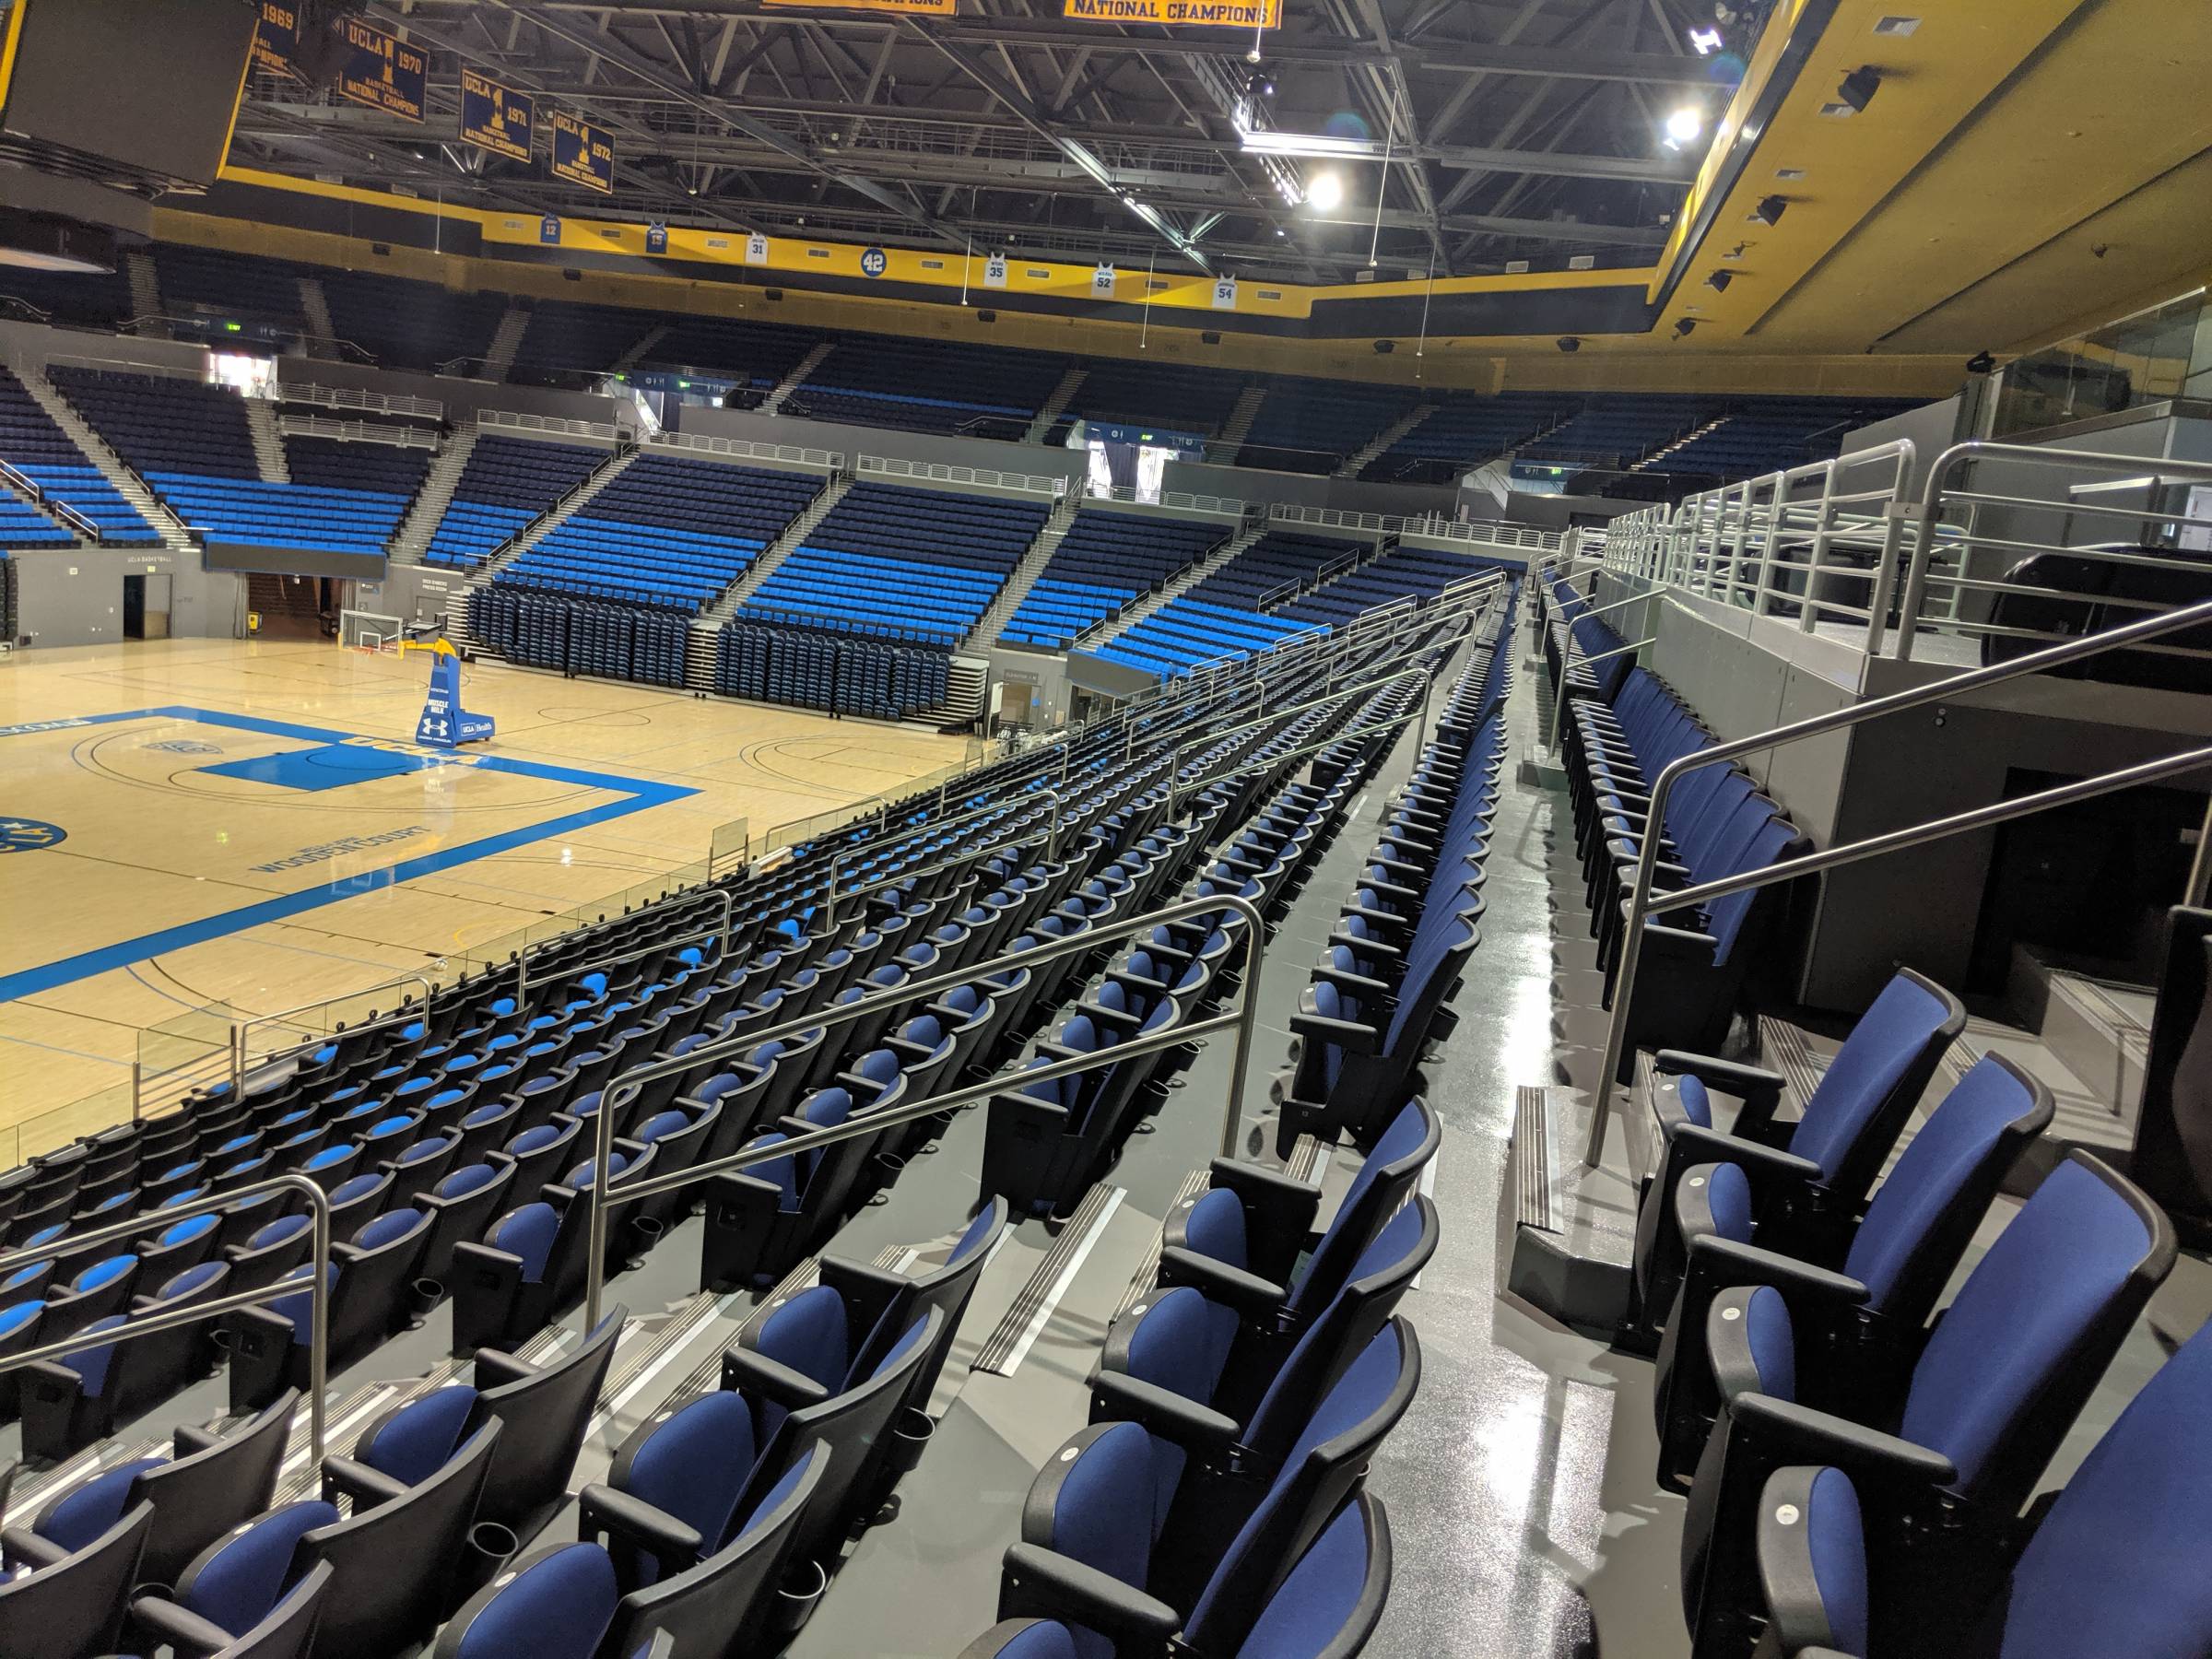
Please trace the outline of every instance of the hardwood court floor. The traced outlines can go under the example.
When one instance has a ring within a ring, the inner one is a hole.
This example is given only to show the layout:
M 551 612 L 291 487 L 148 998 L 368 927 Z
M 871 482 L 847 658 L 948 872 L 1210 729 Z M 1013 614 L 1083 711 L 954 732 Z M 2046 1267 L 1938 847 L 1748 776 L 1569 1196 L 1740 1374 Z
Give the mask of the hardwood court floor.
M 754 831 L 883 792 L 962 759 L 963 740 L 884 725 L 484 664 L 464 670 L 464 706 L 497 720 L 497 736 L 449 758 L 412 746 L 430 658 L 352 653 L 325 642 L 175 641 L 22 653 L 0 664 L 0 1155 L 13 1150 L 14 1127 L 127 1078 L 142 1030 L 218 1002 L 257 1014 L 358 992 L 704 858 L 715 827 L 747 818 Z M 61 1119 L 23 1130 L 24 1155 L 88 1128 Z

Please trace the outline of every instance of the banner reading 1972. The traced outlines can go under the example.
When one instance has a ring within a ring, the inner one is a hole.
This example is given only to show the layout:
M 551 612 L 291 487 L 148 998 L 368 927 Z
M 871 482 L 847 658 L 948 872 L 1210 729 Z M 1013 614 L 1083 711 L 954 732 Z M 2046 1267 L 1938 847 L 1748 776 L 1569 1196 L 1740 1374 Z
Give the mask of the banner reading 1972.
M 551 172 L 558 178 L 606 194 L 613 194 L 614 146 L 611 133 L 563 111 L 554 110 L 551 121 L 552 143 Z
M 418 123 L 423 121 L 428 54 L 420 48 L 402 42 L 395 36 L 350 17 L 340 22 L 347 53 L 336 81 L 336 91 L 348 100 Z
M 533 99 L 506 88 L 465 65 L 461 71 L 461 138 L 503 157 L 524 161 L 531 159 L 534 129 Z
M 1282 0 L 1064 0 L 1064 16 L 1069 19 L 1106 23 L 1141 23 L 1166 27 L 1259 29 L 1280 27 Z

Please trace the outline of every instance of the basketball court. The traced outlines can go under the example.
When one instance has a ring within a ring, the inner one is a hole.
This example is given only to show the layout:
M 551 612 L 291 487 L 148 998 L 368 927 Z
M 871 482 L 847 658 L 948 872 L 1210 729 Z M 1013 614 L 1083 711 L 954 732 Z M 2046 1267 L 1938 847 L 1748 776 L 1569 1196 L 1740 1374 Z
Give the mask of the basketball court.
M 895 789 L 964 759 L 966 741 L 913 730 L 482 664 L 463 669 L 465 704 L 497 721 L 495 739 L 444 751 L 414 743 L 432 657 L 302 641 L 174 641 L 21 653 L 0 664 L 0 1144 L 29 1117 L 127 1081 L 144 1031 L 215 1005 L 260 1016 L 497 956 L 519 931 L 694 873 L 705 859 L 783 824 Z

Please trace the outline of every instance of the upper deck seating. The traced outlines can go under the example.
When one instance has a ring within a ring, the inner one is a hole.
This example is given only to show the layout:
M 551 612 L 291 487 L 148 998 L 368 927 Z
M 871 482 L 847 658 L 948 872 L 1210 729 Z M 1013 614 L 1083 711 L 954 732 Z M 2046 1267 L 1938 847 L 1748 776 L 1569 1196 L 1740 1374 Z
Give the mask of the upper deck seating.
M 880 336 L 841 339 L 784 403 L 789 413 L 822 419 L 925 431 L 968 431 L 974 435 L 1019 437 L 1065 371 L 1066 360 L 1052 354 Z
M 450 365 L 453 372 L 476 377 L 509 301 L 499 292 L 460 293 L 435 284 L 371 273 L 324 268 L 314 273 L 324 293 L 337 338 L 360 348 L 383 366 L 429 372 Z
M 1418 406 L 1419 394 L 1408 388 L 1291 377 L 1273 377 L 1237 458 L 1238 465 L 1327 474 Z
M 1230 526 L 1220 524 L 1088 508 L 1078 513 L 1001 634 L 1001 641 L 1064 648 L 1083 632 L 1207 555 L 1230 535 Z
M 572 444 L 508 437 L 487 432 L 478 437 L 425 552 L 426 562 L 468 569 L 479 563 L 566 496 L 609 458 L 606 450 Z

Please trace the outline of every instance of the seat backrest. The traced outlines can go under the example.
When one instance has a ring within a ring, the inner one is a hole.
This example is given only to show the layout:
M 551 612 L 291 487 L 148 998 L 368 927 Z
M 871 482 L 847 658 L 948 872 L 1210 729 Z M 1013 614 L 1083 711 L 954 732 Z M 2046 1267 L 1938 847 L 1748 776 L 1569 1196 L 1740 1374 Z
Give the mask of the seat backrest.
M 2077 1148 L 2052 1172 L 1984 1254 L 1936 1325 L 1915 1367 L 1900 1419 L 1900 1434 L 1948 1457 L 1959 1473 L 1958 1490 L 2008 1510 L 2022 1502 L 2150 1293 L 2171 1271 L 2177 1251 L 2171 1224 L 2138 1189 Z
M 116 1644 L 154 1513 L 151 1505 L 140 1504 L 124 1514 L 93 1543 L 56 1563 L 0 1584 L 0 1651 L 13 1659 L 72 1659 L 112 1651 Z
M 751 1403 L 739 1394 L 718 1389 L 659 1416 L 635 1431 L 617 1453 L 608 1479 L 617 1489 L 653 1505 L 693 1528 L 706 1547 L 712 1548 L 726 1535 L 748 1479 L 753 1476 L 760 1449 Z M 659 1573 L 652 1559 L 641 1553 L 624 1573 L 630 1582 L 654 1583 Z
M 157 1518 L 139 1571 L 146 1582 L 170 1584 L 191 1560 L 224 1532 L 267 1507 L 274 1493 L 299 1396 L 298 1390 L 286 1390 L 244 1426 L 218 1438 L 187 1427 L 175 1431 L 175 1457 L 143 1470 L 132 1481 L 130 1500 L 153 1504 Z
M 2100 1659 L 2155 1659 L 2212 1651 L 2212 1578 L 2203 1569 L 2212 1553 L 2212 1439 L 2203 1428 L 2212 1411 L 2212 1324 L 2208 1324 L 2169 1359 L 2109 1429 L 2070 1479 L 2025 1549 L 1972 1650 L 1975 1659 L 2065 1659 L 2082 1651 L 2088 1631 Z
M 2053 1118 L 2053 1100 L 2045 1084 L 1994 1053 L 1976 1062 L 1931 1115 L 1876 1191 L 1844 1262 L 1845 1271 L 1867 1288 L 1867 1306 L 1912 1329 L 1923 1324 L 1963 1253 L 1966 1243 L 2025 1144 L 2041 1132 Z
M 1388 1523 L 1381 1501 L 1362 1491 L 1347 1501 L 1326 1524 L 1273 1592 L 1248 1628 L 1224 1599 L 1211 1601 L 1204 1628 L 1194 1618 L 1187 1638 L 1195 1652 L 1234 1652 L 1238 1659 L 1351 1659 L 1361 1652 L 1379 1624 L 1390 1590 L 1393 1553 Z
M 533 1553 L 478 1591 L 446 1625 L 435 1650 L 436 1659 L 506 1659 L 510 1655 L 529 1655 L 535 1659 L 593 1659 L 612 1620 L 619 1593 L 615 1566 L 607 1553 L 595 1543 L 561 1544 Z
M 1024 1501 L 1020 1536 L 1134 1588 L 1146 1589 L 1151 1576 L 1151 1554 L 1163 1518 L 1158 1505 L 1153 1438 L 1142 1426 L 1125 1421 L 1093 1424 L 1068 1441 L 1036 1477 Z
M 291 1586 L 266 1618 L 230 1644 L 212 1654 L 209 1659 L 305 1659 L 312 1645 L 322 1614 L 323 1601 L 335 1572 L 328 1563 L 317 1564 Z
M 798 1529 L 828 1468 L 831 1454 L 827 1446 L 818 1445 L 795 1462 L 743 1520 L 731 1541 L 688 1570 L 624 1596 L 615 1617 L 607 1652 L 633 1655 L 647 1640 L 665 1640 L 677 1654 L 747 1653 L 765 1650 L 759 1640 L 796 1541 Z
M 1393 1317 L 1352 1362 L 1321 1403 L 1277 1471 L 1265 1494 L 1231 1543 L 1192 1614 L 1190 1628 L 1194 1634 L 1217 1618 L 1239 1624 L 1250 1619 L 1361 1478 L 1372 1453 L 1409 1408 L 1419 1382 L 1421 1354 L 1412 1328 L 1403 1318 Z
M 613 1305 L 573 1353 L 532 1373 L 478 1393 L 469 1422 L 472 1429 L 495 1421 L 501 1426 L 498 1449 L 480 1500 L 478 1518 L 505 1524 L 521 1535 L 560 1500 L 575 1464 L 628 1313 L 625 1305 Z
M 1355 1173 L 1328 1225 L 1295 1282 L 1288 1301 L 1293 1312 L 1324 1307 L 1342 1287 L 1352 1266 L 1441 1146 L 1441 1121 L 1423 1099 L 1415 1096 L 1398 1113 Z
M 335 1570 L 326 1598 L 317 1644 L 323 1652 L 337 1653 L 388 1652 L 427 1637 L 450 1603 L 449 1589 L 465 1555 L 465 1543 L 496 1452 L 501 1429 L 494 1422 L 478 1430 L 442 1467 L 404 1495 L 342 1521 L 317 1528 L 301 1537 L 294 1567 L 300 1573 L 324 1560 Z
M 1965 1025 L 1964 1006 L 1946 989 L 1909 969 L 1900 969 L 1863 1015 L 1831 1061 L 1804 1107 L 1803 1117 L 1790 1138 L 1789 1151 L 1818 1165 L 1830 1183 L 1841 1185 L 1850 1198 L 1864 1193 L 1942 1057 Z

